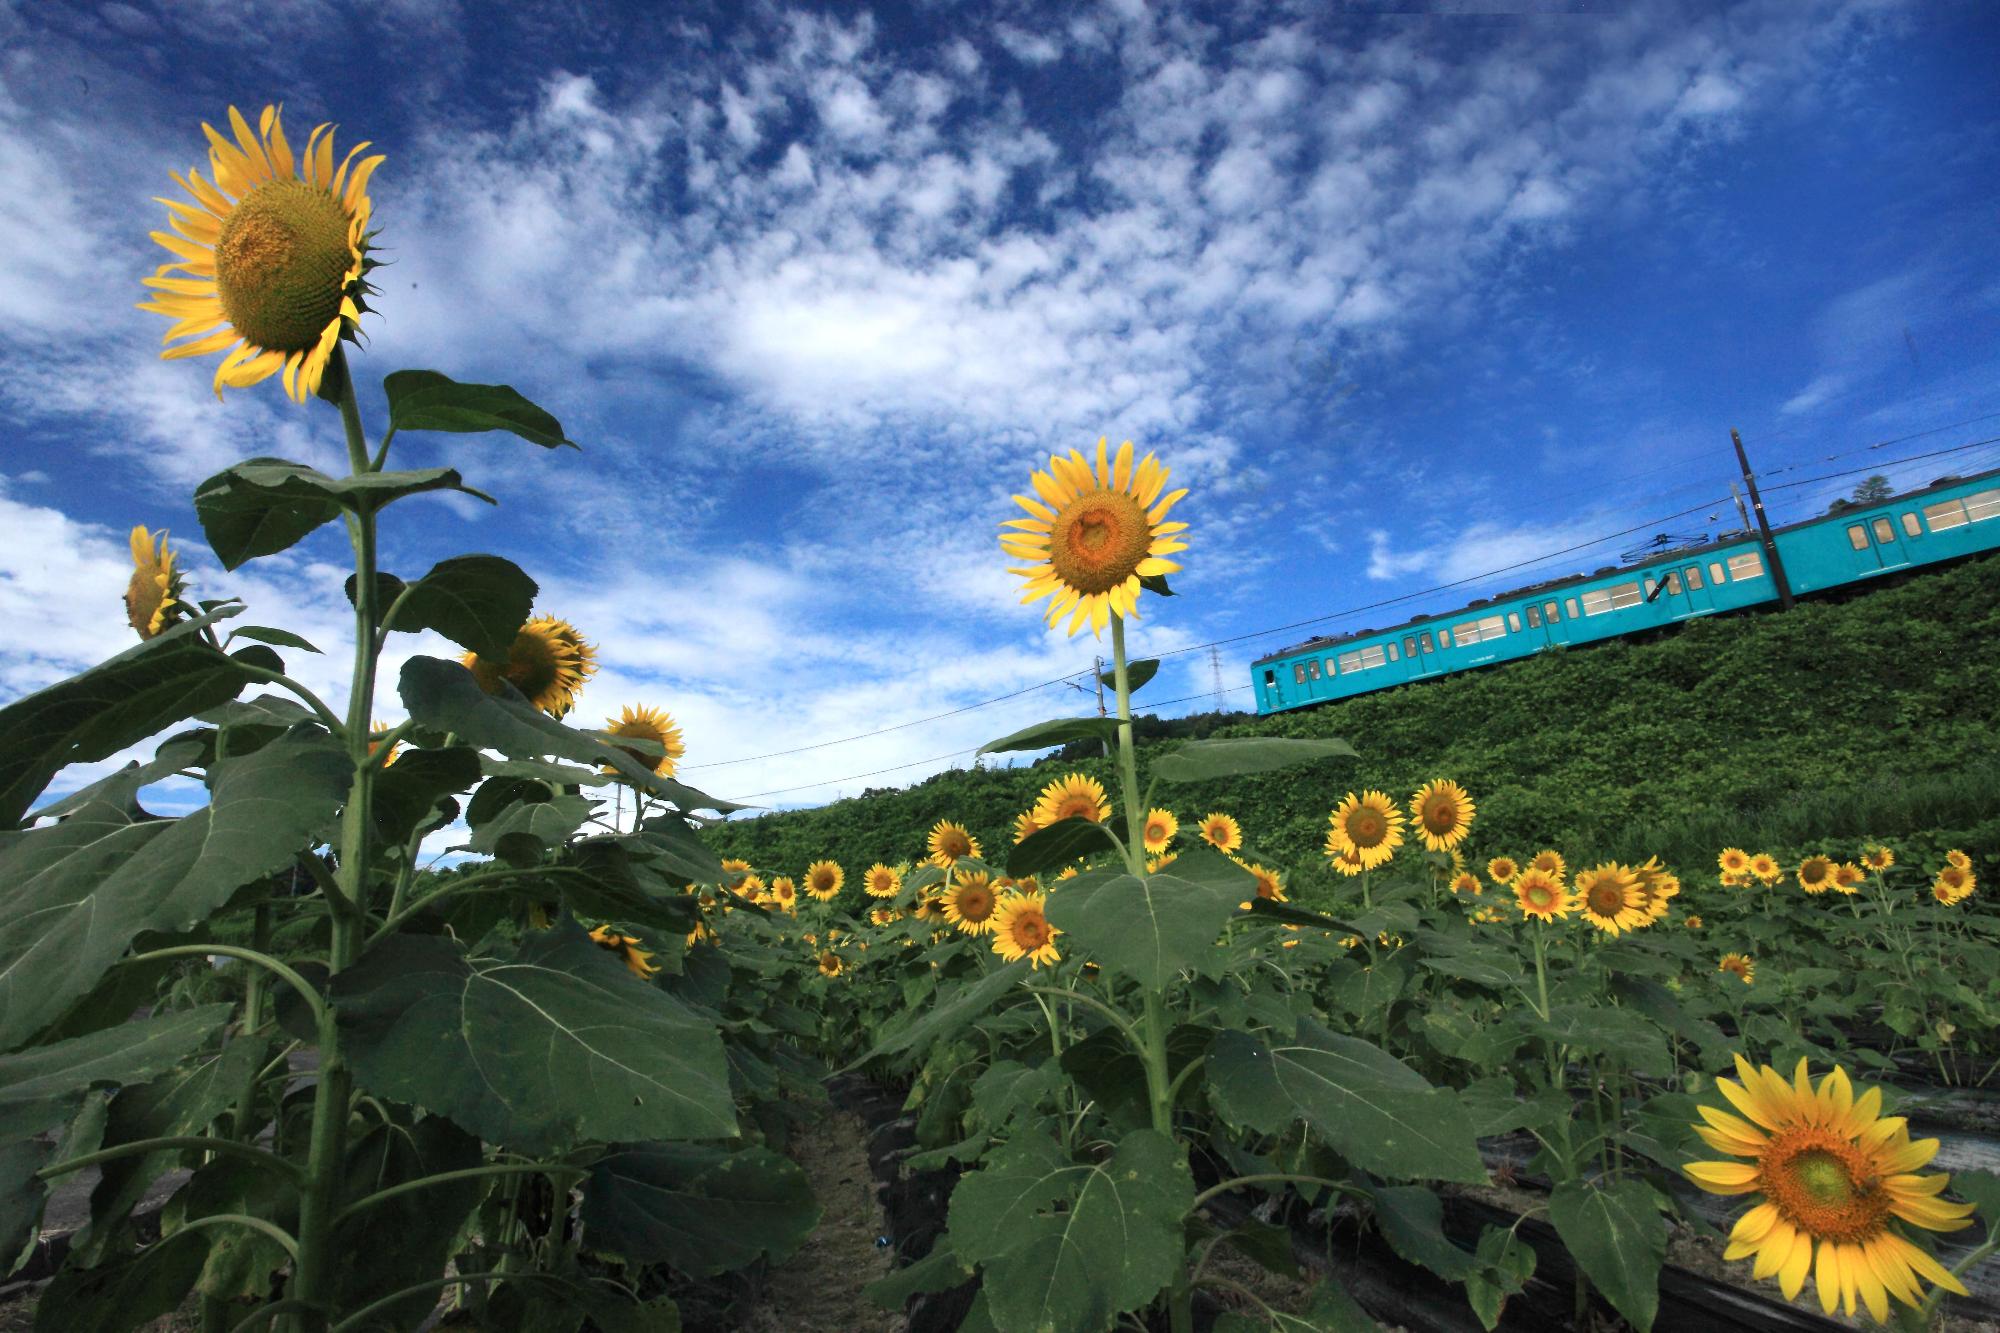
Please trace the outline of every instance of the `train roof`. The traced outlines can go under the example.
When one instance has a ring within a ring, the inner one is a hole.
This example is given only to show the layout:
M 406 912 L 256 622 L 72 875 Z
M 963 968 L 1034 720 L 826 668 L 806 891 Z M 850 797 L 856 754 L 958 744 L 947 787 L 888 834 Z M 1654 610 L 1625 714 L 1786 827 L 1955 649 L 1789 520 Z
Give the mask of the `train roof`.
M 1335 636 L 1318 636 L 1254 659 L 1252 667 L 1306 652 L 1391 634 L 1476 612 L 1483 607 L 1549 591 L 1554 591 L 1614 575 L 1644 570 L 1656 564 L 1673 563 L 1756 538 L 1756 533 L 1740 528 L 1707 540 L 1665 550 L 1630 564 L 1601 567 L 1592 572 L 1571 574 L 1522 586 L 1476 599 L 1456 609 L 1426 613 L 1387 627 L 1362 629 Z M 1915 490 L 1898 493 L 1881 501 L 1853 506 L 1857 509 L 1868 509 L 1921 498 L 1942 489 L 2000 475 L 2000 468 L 1967 475 L 1949 474 Z M 1824 513 L 1773 528 L 1773 536 L 1842 517 L 1842 513 Z

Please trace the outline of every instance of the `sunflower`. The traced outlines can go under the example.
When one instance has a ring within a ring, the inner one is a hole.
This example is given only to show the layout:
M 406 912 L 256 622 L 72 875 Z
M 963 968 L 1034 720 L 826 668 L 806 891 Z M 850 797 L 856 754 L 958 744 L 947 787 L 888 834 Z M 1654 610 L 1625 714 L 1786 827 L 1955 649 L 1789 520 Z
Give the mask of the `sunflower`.
M 1869 846 L 1863 854 L 1863 862 L 1869 870 L 1879 873 L 1894 866 L 1896 857 L 1893 850 L 1884 845 Z
M 600 925 L 589 932 L 590 939 L 620 959 L 631 973 L 642 980 L 655 974 L 660 969 L 650 962 L 653 954 L 638 947 L 640 942 L 638 938 L 618 932 L 605 925 Z
M 379 721 L 371 724 L 371 737 L 368 743 L 368 752 L 371 760 L 381 747 L 383 737 L 393 729 L 386 721 Z M 385 769 L 394 763 L 401 745 L 400 741 L 390 743 L 387 754 L 380 760 L 380 767 Z
M 1835 864 L 1830 857 L 1817 854 L 1804 858 L 1799 865 L 1796 873 L 1798 882 L 1807 893 L 1817 895 L 1825 892 L 1832 887 Z
M 1528 869 L 1537 870 L 1550 876 L 1559 884 L 1564 882 L 1567 868 L 1565 860 L 1559 852 L 1553 849 L 1544 849 L 1528 862 Z
M 1578 907 L 1576 897 L 1565 889 L 1560 880 L 1550 873 L 1532 867 L 1516 879 L 1512 887 L 1517 905 L 1524 916 L 1550 921 L 1567 916 Z
M 1735 952 L 1724 953 L 1719 962 L 1717 970 L 1735 975 L 1746 985 L 1754 984 L 1755 960 L 1751 956 Z
M 1249 864 L 1244 867 L 1255 880 L 1255 894 L 1257 898 L 1280 903 L 1288 901 L 1280 872 L 1265 867 L 1260 864 Z M 1239 904 L 1239 910 L 1247 911 L 1251 909 L 1252 903 L 1246 900 Z
M 1691 930 L 1698 930 L 1703 928 L 1704 923 L 1702 918 L 1697 914 L 1689 914 L 1684 921 L 1684 927 Z
M 1747 887 L 1752 881 L 1752 876 L 1745 870 L 1744 872 L 1724 872 L 1720 877 L 1720 881 L 1723 886 L 1735 888 Z
M 161 353 L 168 360 L 228 350 L 215 371 L 214 390 L 253 385 L 282 370 L 285 391 L 297 403 L 317 392 L 339 338 L 353 335 L 365 306 L 371 210 L 366 184 L 383 156 L 354 160 L 369 144 L 356 145 L 335 170 L 332 126 L 314 128 L 301 158 L 295 160 L 275 105 L 264 108 L 256 134 L 234 106 L 228 111 L 234 144 L 204 122 L 212 183 L 195 169 L 175 178 L 194 202 L 163 199 L 172 231 L 149 234 L 176 258 L 142 281 L 154 293 L 138 307 L 174 319 L 162 343 L 187 339 Z
M 1442 852 L 1455 848 L 1468 834 L 1476 809 L 1468 793 L 1454 781 L 1438 779 L 1427 784 L 1414 793 L 1410 801 L 1411 819 L 1415 831 L 1427 849 Z
M 1767 853 L 1757 853 L 1750 858 L 1750 873 L 1766 885 L 1775 885 L 1783 876 L 1782 868 L 1774 857 Z
M 1719 870 L 1724 874 L 1741 874 L 1749 869 L 1751 859 L 1748 853 L 1737 847 L 1727 847 L 1719 854 L 1717 860 Z
M 823 976 L 830 978 L 838 978 L 844 971 L 844 961 L 831 948 L 819 952 L 816 959 L 818 972 Z
M 885 927 L 892 924 L 899 918 L 899 914 L 893 909 L 885 907 L 878 907 L 871 910 L 869 914 L 870 923 L 878 927 Z
M 740 894 L 743 892 L 741 886 L 746 880 L 754 878 L 751 865 L 747 861 L 734 858 L 726 858 L 719 861 L 722 872 L 722 886 Z
M 1371 790 L 1358 794 L 1350 792 L 1330 814 L 1331 830 L 1327 839 L 1328 856 L 1349 850 L 1357 853 L 1364 869 L 1372 869 L 1390 860 L 1403 841 L 1403 816 L 1394 802 L 1383 792 Z
M 1240 824 L 1232 815 L 1220 812 L 1211 812 L 1203 818 L 1199 827 L 1199 834 L 1201 839 L 1225 854 L 1239 850 L 1243 841 Z
M 1044 964 L 1054 965 L 1061 959 L 1053 941 L 1062 931 L 1047 921 L 1043 894 L 1033 893 L 1008 897 L 999 903 L 992 916 L 993 951 L 1009 963 L 1027 957 L 1036 970 Z
M 1972 865 L 1970 857 L 1963 850 L 1953 849 L 1944 854 L 1947 864 L 1956 868 L 1969 871 Z
M 949 869 L 963 858 L 980 858 L 981 850 L 978 840 L 972 837 L 964 826 L 951 821 L 940 820 L 929 833 L 927 845 L 931 861 L 940 868 Z
M 1657 921 L 1668 915 L 1670 899 L 1680 894 L 1681 886 L 1678 877 L 1664 868 L 1656 855 L 1633 869 L 1640 895 L 1640 905 L 1645 911 L 1649 921 Z
M 1113 613 L 1132 619 L 1144 578 L 1169 574 L 1181 567 L 1164 557 L 1187 548 L 1177 537 L 1188 525 L 1164 520 L 1171 509 L 1187 492 L 1183 489 L 1162 496 L 1170 472 L 1150 452 L 1134 466 L 1132 443 L 1122 443 L 1114 459 L 1107 454 L 1107 440 L 1099 439 L 1095 471 L 1081 453 L 1072 450 L 1067 459 L 1051 455 L 1047 472 L 1034 473 L 1030 482 L 1039 498 L 1013 497 L 1031 517 L 1005 521 L 999 543 L 1007 554 L 1032 563 L 1011 570 L 1026 580 L 1023 604 L 1051 596 L 1045 622 L 1054 627 L 1066 612 L 1070 617 L 1067 633 L 1074 635 L 1086 622 L 1099 634 Z
M 1835 891 L 1850 895 L 1857 893 L 1861 884 L 1866 879 L 1866 872 L 1861 865 L 1851 862 L 1842 862 L 1835 867 L 1833 877 L 1833 887 Z
M 124 595 L 128 623 L 143 641 L 155 637 L 183 611 L 185 605 L 179 600 L 185 590 L 185 579 L 176 566 L 177 555 L 167 546 L 167 530 L 151 533 L 143 525 L 132 528 L 129 542 L 134 568 Z
M 1176 861 L 1178 856 L 1178 852 L 1168 851 L 1146 861 L 1146 869 L 1148 873 L 1157 873 Z
M 1967 1227 L 1974 1206 L 1940 1199 L 1951 1180 L 1947 1174 L 1915 1175 L 1939 1151 L 1938 1139 L 1911 1141 L 1904 1117 L 1881 1117 L 1882 1090 L 1866 1086 L 1857 1097 L 1845 1070 L 1837 1065 L 1814 1089 L 1803 1057 L 1789 1082 L 1772 1067 L 1755 1067 L 1739 1054 L 1735 1064 L 1740 1082 L 1720 1077 L 1715 1084 L 1741 1116 L 1707 1105 L 1697 1107 L 1705 1123 L 1693 1127 L 1710 1146 L 1741 1161 L 1690 1162 L 1682 1169 L 1702 1190 L 1719 1195 L 1759 1194 L 1762 1200 L 1735 1222 L 1724 1259 L 1755 1258 L 1753 1277 L 1776 1277 L 1787 1299 L 1795 1298 L 1812 1272 L 1823 1312 L 1854 1314 L 1858 1298 L 1878 1322 L 1887 1320 L 1890 1296 L 1914 1308 L 1923 1305 L 1920 1278 L 1959 1295 L 1969 1294 L 1961 1282 L 1892 1224 L 1946 1233 Z
M 1100 781 L 1081 773 L 1071 773 L 1045 786 L 1032 813 L 1033 820 L 1039 827 L 1047 827 L 1075 817 L 1103 824 L 1110 816 L 1112 810 Z
M 1149 811 L 1143 827 L 1142 836 L 1144 849 L 1149 853 L 1158 853 L 1164 850 L 1178 833 L 1179 825 L 1176 816 L 1169 810 L 1156 808 Z
M 1933 883 L 1932 892 L 1937 901 L 1946 905 L 1954 905 L 1970 896 L 1976 888 L 1976 878 L 1970 870 L 1955 864 L 1948 864 L 1940 869 Z
M 1015 819 L 1013 841 L 1017 845 L 1040 830 L 1041 826 L 1034 817 L 1035 813 L 1032 809 L 1018 814 Z
M 943 894 L 945 919 L 966 935 L 990 934 L 994 927 L 994 916 L 1000 900 L 988 874 L 974 870 L 965 874 Z
M 469 652 L 460 659 L 488 694 L 501 694 L 503 682 L 513 685 L 535 707 L 559 719 L 573 707 L 577 693 L 596 670 L 595 651 L 572 625 L 556 617 L 541 617 L 527 622 L 519 631 L 503 660 Z
M 881 899 L 894 898 L 902 889 L 902 874 L 895 868 L 879 862 L 873 865 L 865 872 L 863 882 L 864 892 L 871 897 Z
M 659 745 L 665 753 L 654 754 L 626 747 L 618 747 L 641 766 L 663 777 L 671 776 L 686 747 L 680 731 L 668 713 L 658 708 L 626 705 L 617 719 L 607 719 L 605 733 L 613 738 L 641 740 Z M 603 771 L 616 772 L 609 765 Z
M 796 883 L 790 876 L 778 876 L 771 879 L 767 892 L 770 901 L 788 914 L 796 914 L 798 901 Z
M 1363 854 L 1354 848 L 1337 845 L 1337 831 L 1329 830 L 1323 850 L 1331 860 L 1335 869 L 1344 876 L 1353 877 L 1361 874 L 1368 867 Z
M 918 921 L 941 921 L 947 919 L 942 898 L 933 894 L 920 894 L 913 910 L 913 914 Z
M 1462 871 L 1453 877 L 1450 884 L 1452 891 L 1457 894 L 1467 894 L 1477 896 L 1483 894 L 1483 884 L 1475 874 L 1470 871 Z
M 817 901 L 824 902 L 830 901 L 838 895 L 844 883 L 844 872 L 838 863 L 831 860 L 820 860 L 807 867 L 804 890 Z
M 1486 871 L 1489 878 L 1498 886 L 1508 887 L 1521 872 L 1521 867 L 1510 857 L 1500 856 L 1491 859 L 1487 864 Z
M 1616 862 L 1609 862 L 1578 872 L 1573 892 L 1585 920 L 1598 929 L 1612 936 L 1647 924 L 1649 920 L 1635 873 L 1631 868 Z

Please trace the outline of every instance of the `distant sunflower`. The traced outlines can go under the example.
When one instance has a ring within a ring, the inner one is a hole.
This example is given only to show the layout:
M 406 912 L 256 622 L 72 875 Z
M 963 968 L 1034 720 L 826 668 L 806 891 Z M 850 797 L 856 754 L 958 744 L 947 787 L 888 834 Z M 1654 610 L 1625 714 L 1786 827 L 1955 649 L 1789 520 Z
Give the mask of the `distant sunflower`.
M 1798 882 L 1807 894 L 1822 894 L 1832 887 L 1835 865 L 1831 858 L 1816 854 L 1805 858 L 1800 863 L 1796 873 Z
M 1553 849 L 1544 849 L 1528 862 L 1528 869 L 1536 870 L 1553 877 L 1560 885 L 1565 879 L 1567 867 L 1565 860 L 1559 852 Z
M 1041 826 L 1035 819 L 1035 812 L 1031 809 L 1017 814 L 1015 820 L 1013 842 L 1018 845 L 1040 830 Z
M 1363 869 L 1372 869 L 1389 861 L 1403 842 L 1403 816 L 1395 804 L 1384 792 L 1369 790 L 1358 794 L 1350 792 L 1329 816 L 1331 827 L 1327 840 L 1328 855 L 1335 856 L 1341 852 L 1352 851 L 1359 857 Z
M 1031 563 L 1010 571 L 1026 579 L 1023 604 L 1051 597 L 1045 620 L 1052 627 L 1068 613 L 1070 636 L 1087 624 L 1099 634 L 1114 613 L 1132 619 L 1144 578 L 1176 572 L 1181 566 L 1165 557 L 1187 548 L 1177 535 L 1186 530 L 1186 523 L 1165 521 L 1170 510 L 1186 493 L 1185 489 L 1163 494 L 1170 473 L 1150 452 L 1135 465 L 1129 440 L 1110 458 L 1106 440 L 1099 439 L 1095 468 L 1075 449 L 1067 458 L 1051 455 L 1047 472 L 1034 472 L 1031 482 L 1038 499 L 1016 495 L 1015 500 L 1031 517 L 1005 521 L 1000 543 L 1007 554 Z
M 1811 1273 L 1823 1312 L 1854 1314 L 1859 1300 L 1878 1322 L 1888 1319 L 1889 1297 L 1921 1309 L 1923 1280 L 1959 1295 L 1969 1294 L 1962 1283 L 1893 1224 L 1945 1233 L 1968 1227 L 1974 1205 L 1943 1200 L 1948 1174 L 1915 1175 L 1939 1150 L 1938 1139 L 1911 1141 L 1904 1117 L 1881 1117 L 1882 1090 L 1866 1086 L 1858 1096 L 1844 1069 L 1837 1066 L 1814 1087 L 1802 1057 L 1789 1081 L 1768 1065 L 1760 1068 L 1737 1055 L 1738 1081 L 1719 1077 L 1715 1085 L 1741 1116 L 1707 1105 L 1697 1107 L 1705 1123 L 1693 1127 L 1710 1146 L 1741 1161 L 1690 1162 L 1682 1169 L 1702 1190 L 1719 1195 L 1759 1194 L 1762 1200 L 1735 1222 L 1723 1258 L 1730 1261 L 1754 1257 L 1753 1277 L 1776 1278 L 1787 1299 L 1795 1298 Z
M 1767 853 L 1757 853 L 1750 858 L 1750 873 L 1757 879 L 1767 885 L 1776 884 L 1783 876 L 1782 868 L 1774 857 Z
M 1146 869 L 1148 873 L 1157 873 L 1177 861 L 1178 853 L 1173 851 L 1167 851 L 1156 857 L 1149 858 L 1146 862 Z M 1066 872 L 1064 877 L 1074 873 L 1074 868 Z
M 1747 870 L 1743 872 L 1723 872 L 1720 877 L 1720 882 L 1726 887 L 1740 888 L 1748 886 L 1753 880 L 1750 874 Z
M 971 935 L 989 934 L 993 931 L 995 913 L 1000 900 L 988 874 L 974 870 L 963 875 L 944 892 L 943 901 L 946 920 L 963 933 Z
M 1970 857 L 1960 849 L 1951 849 L 1944 855 L 1947 864 L 1956 868 L 1969 871 L 1972 865 Z
M 626 705 L 617 719 L 607 719 L 605 731 L 610 737 L 651 742 L 662 747 L 664 754 L 654 754 L 626 747 L 617 747 L 641 766 L 662 777 L 671 776 L 678 762 L 685 754 L 685 743 L 681 733 L 666 710 L 651 707 Z M 606 772 L 616 771 L 606 765 Z
M 1338 844 L 1336 831 L 1329 830 L 1323 850 L 1332 862 L 1334 869 L 1346 877 L 1358 876 L 1368 868 L 1363 854 L 1356 849 Z
M 1156 808 L 1149 811 L 1144 824 L 1142 835 L 1145 852 L 1156 854 L 1166 849 L 1180 829 L 1176 816 L 1169 810 Z
M 1640 903 L 1650 921 L 1659 921 L 1667 915 L 1671 899 L 1681 892 L 1680 880 L 1654 856 L 1641 865 L 1633 868 L 1640 894 Z
M 879 862 L 871 866 L 865 873 L 863 881 L 864 892 L 871 897 L 881 899 L 894 898 L 902 889 L 902 874 L 895 868 Z
M 1749 869 L 1751 859 L 1748 853 L 1738 847 L 1727 847 L 1717 856 L 1718 868 L 1724 874 L 1742 874 Z
M 1080 772 L 1074 772 L 1046 785 L 1031 815 L 1040 827 L 1048 827 L 1065 820 L 1079 818 L 1102 824 L 1111 816 L 1111 808 L 1103 786 L 1099 781 Z
M 1857 893 L 1866 876 L 1866 872 L 1862 866 L 1852 862 L 1843 862 L 1835 867 L 1833 887 L 1837 892 L 1850 895 Z
M 1426 784 L 1411 797 L 1410 806 L 1413 828 L 1427 849 L 1441 852 L 1451 850 L 1467 836 L 1476 812 L 1473 801 L 1463 787 L 1453 781 L 1438 779 Z
M 1280 872 L 1267 868 L 1260 864 L 1251 864 L 1244 867 L 1255 880 L 1255 894 L 1257 898 L 1280 903 L 1288 901 Z M 1240 910 L 1249 911 L 1252 904 L 1246 900 L 1239 905 Z
M 796 883 L 791 876 L 775 876 L 769 882 L 768 895 L 777 906 L 788 913 L 795 914 L 797 909 L 798 893 Z
M 1483 894 L 1483 884 L 1476 874 L 1468 870 L 1457 873 L 1451 881 L 1450 887 L 1455 894 L 1478 896 Z
M 1703 919 L 1697 914 L 1690 914 L 1685 919 L 1683 924 L 1686 929 L 1695 930 L 1703 929 L 1704 924 Z
M 142 641 L 155 637 L 186 610 L 180 600 L 185 590 L 185 578 L 177 568 L 177 555 L 168 546 L 166 529 L 153 533 L 138 525 L 130 533 L 129 544 L 134 568 L 124 595 L 128 622 Z
M 744 883 L 754 879 L 753 869 L 747 861 L 735 858 L 724 858 L 719 862 L 722 873 L 722 887 L 740 895 L 744 894 Z
M 1512 887 L 1517 905 L 1524 916 L 1549 922 L 1567 916 L 1576 909 L 1576 900 L 1552 874 L 1531 867 L 1516 879 Z
M 1045 964 L 1052 965 L 1061 960 L 1053 940 L 1063 932 L 1048 922 L 1045 913 L 1045 898 L 1040 892 L 1006 897 L 1000 901 L 992 916 L 992 950 L 1010 963 L 1026 957 L 1036 969 Z
M 1578 906 L 1585 920 L 1599 930 L 1612 936 L 1647 924 L 1649 919 L 1644 907 L 1636 876 L 1630 867 L 1613 861 L 1577 872 L 1574 883 L 1574 891 Z
M 844 872 L 837 862 L 830 860 L 820 860 L 810 865 L 806 872 L 804 890 L 817 901 L 824 902 L 830 901 L 838 895 L 844 883 Z
M 583 684 L 596 671 L 595 650 L 570 623 L 555 617 L 542 617 L 528 621 L 519 631 L 503 660 L 468 652 L 461 659 L 487 694 L 501 694 L 503 682 L 514 685 L 531 705 L 559 719 L 570 711 Z
M 1497 885 L 1504 887 L 1510 886 L 1521 872 L 1521 866 L 1513 859 L 1504 855 L 1490 859 L 1485 870 L 1489 878 Z
M 1755 960 L 1750 955 L 1734 952 L 1724 953 L 1719 962 L 1717 970 L 1735 975 L 1746 985 L 1754 983 L 1755 969 Z
M 1202 819 L 1199 829 L 1199 834 L 1203 841 L 1225 853 L 1234 852 L 1242 846 L 1243 840 L 1240 824 L 1233 816 L 1222 812 L 1211 812 Z
M 631 973 L 641 979 L 649 978 L 660 970 L 650 961 L 654 954 L 639 948 L 639 938 L 618 932 L 605 925 L 600 925 L 590 932 L 589 938 L 621 960 Z
M 275 105 L 264 108 L 256 134 L 234 106 L 228 110 L 234 144 L 204 122 L 212 183 L 195 169 L 175 178 L 194 202 L 157 199 L 168 208 L 171 232 L 153 231 L 150 237 L 176 257 L 142 282 L 154 292 L 140 308 L 175 320 L 162 342 L 187 339 L 161 353 L 168 360 L 227 351 L 214 374 L 213 390 L 253 385 L 282 370 L 286 394 L 298 403 L 319 390 L 339 338 L 353 336 L 366 304 L 371 205 L 366 185 L 383 156 L 354 160 L 369 145 L 357 144 L 335 170 L 332 126 L 314 128 L 301 157 L 295 160 Z
M 371 737 L 368 744 L 368 754 L 372 759 L 381 748 L 382 742 L 381 738 L 387 735 L 393 728 L 385 720 L 371 724 Z M 385 769 L 393 764 L 401 747 L 401 741 L 390 743 L 388 753 L 380 760 L 380 767 Z
M 845 971 L 844 963 L 840 956 L 831 949 L 819 951 L 816 961 L 818 973 L 829 978 L 837 978 Z
M 1863 854 L 1863 863 L 1872 871 L 1879 873 L 1894 866 L 1896 858 L 1893 850 L 1884 845 L 1869 846 Z
M 952 821 L 940 820 L 929 833 L 927 845 L 931 861 L 940 868 L 949 869 L 964 857 L 978 859 L 982 853 L 979 842 L 971 836 L 965 827 Z
M 1947 864 L 1940 869 L 1933 883 L 1933 896 L 1944 905 L 1954 905 L 1970 896 L 1976 888 L 1976 878 L 1969 869 L 1953 864 Z

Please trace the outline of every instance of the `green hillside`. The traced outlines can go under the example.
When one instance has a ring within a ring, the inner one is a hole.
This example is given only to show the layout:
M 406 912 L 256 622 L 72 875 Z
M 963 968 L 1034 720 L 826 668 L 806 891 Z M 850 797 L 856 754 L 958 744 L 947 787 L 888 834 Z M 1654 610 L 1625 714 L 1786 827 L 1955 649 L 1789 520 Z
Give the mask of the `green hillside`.
M 1242 820 L 1251 855 L 1292 874 L 1295 891 L 1334 881 L 1318 854 L 1329 808 L 1349 788 L 1376 787 L 1403 798 L 1431 776 L 1455 777 L 1472 791 L 1480 810 L 1472 845 L 1478 858 L 1554 845 L 1576 860 L 1660 853 L 1684 873 L 1707 871 L 1722 842 L 1756 843 L 1786 853 L 1809 841 L 1837 852 L 1868 835 L 1903 839 L 1908 856 L 1947 842 L 1972 850 L 1987 870 L 2000 842 L 2000 664 L 2000 557 L 1989 557 L 1834 601 L 1812 600 L 1793 609 L 1698 620 L 1650 639 L 1551 651 L 1532 659 L 1268 718 L 1240 714 L 1157 722 L 1141 718 L 1141 769 L 1185 734 L 1344 737 L 1361 755 L 1274 774 L 1156 790 L 1187 826 L 1207 810 L 1228 810 Z M 1079 768 L 1112 785 L 1109 762 L 1053 757 L 1031 767 L 947 772 L 908 789 L 732 822 L 714 831 L 715 845 L 770 872 L 794 872 L 825 855 L 849 868 L 918 858 L 926 830 L 941 817 L 965 822 L 999 860 L 1014 816 L 1059 774 Z

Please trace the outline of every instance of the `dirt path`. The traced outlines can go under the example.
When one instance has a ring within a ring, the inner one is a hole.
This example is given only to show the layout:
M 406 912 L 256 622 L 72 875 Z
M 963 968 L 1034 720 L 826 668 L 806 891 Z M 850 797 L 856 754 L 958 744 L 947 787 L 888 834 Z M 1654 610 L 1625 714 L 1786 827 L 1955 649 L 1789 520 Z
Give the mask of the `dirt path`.
M 906 1326 L 903 1316 L 882 1311 L 865 1297 L 863 1288 L 893 1268 L 894 1250 L 876 1245 L 886 1226 L 865 1149 L 864 1126 L 854 1113 L 830 1108 L 818 1123 L 794 1139 L 790 1154 L 805 1170 L 824 1211 L 817 1229 L 790 1261 L 772 1271 L 761 1299 L 741 1326 L 745 1333 L 902 1333 Z

